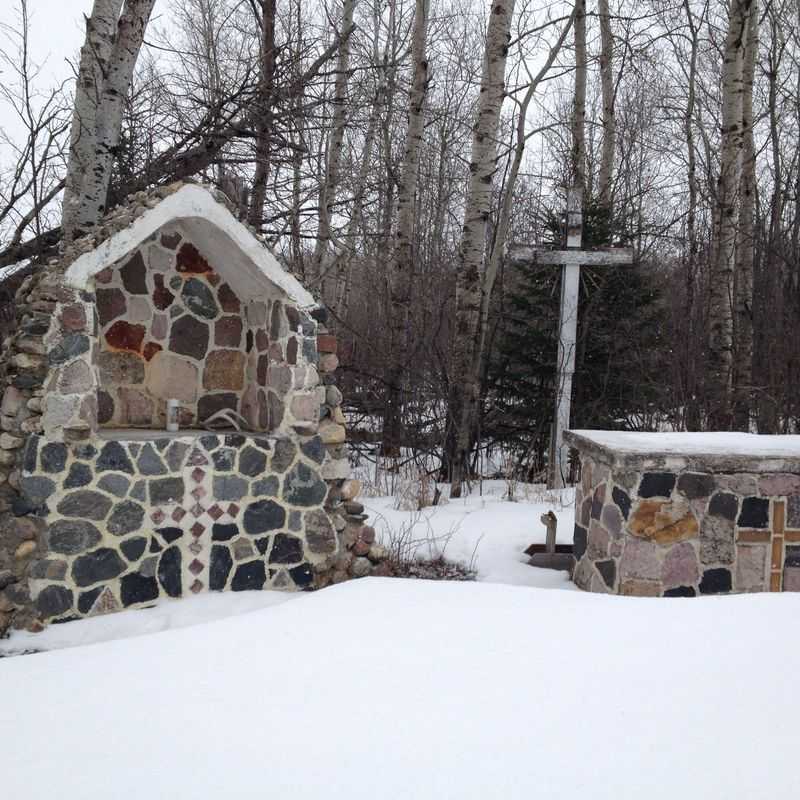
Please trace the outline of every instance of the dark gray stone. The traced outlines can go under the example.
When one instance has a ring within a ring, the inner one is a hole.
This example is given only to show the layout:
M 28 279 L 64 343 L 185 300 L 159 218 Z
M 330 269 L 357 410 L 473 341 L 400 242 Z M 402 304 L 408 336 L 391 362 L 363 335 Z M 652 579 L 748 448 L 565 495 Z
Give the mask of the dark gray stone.
M 714 489 L 715 485 L 714 477 L 708 474 L 694 473 L 682 473 L 678 479 L 678 490 L 684 494 L 690 500 L 699 499 L 710 496 Z
M 612 497 L 613 501 L 621 511 L 623 517 L 627 521 L 631 506 L 631 501 L 629 495 L 623 490 L 615 486 L 612 490 Z
M 106 581 L 117 577 L 125 571 L 126 565 L 116 551 L 109 548 L 101 548 L 76 558 L 72 566 L 72 576 L 75 583 L 82 588 L 102 581 Z
M 730 592 L 732 587 L 732 580 L 730 570 L 723 568 L 715 568 L 706 570 L 703 574 L 699 587 L 701 594 L 718 594 Z
M 588 540 L 587 530 L 583 527 L 576 524 L 574 527 L 573 542 L 573 551 L 576 561 L 580 560 L 586 552 Z
M 301 589 L 308 589 L 312 588 L 314 578 L 312 566 L 306 562 L 288 570 L 290 577 L 297 587 Z
M 107 525 L 109 533 L 120 536 L 140 530 L 144 521 L 145 511 L 143 507 L 132 501 L 124 501 L 115 506 L 109 519 Z
M 47 535 L 50 551 L 66 555 L 76 555 L 87 550 L 97 544 L 101 539 L 101 533 L 92 523 L 82 520 L 60 520 L 50 525 Z
M 120 544 L 120 548 L 126 559 L 130 562 L 135 562 L 143 555 L 147 546 L 147 540 L 143 537 L 137 537 L 124 541 Z
M 694 588 L 690 586 L 681 586 L 669 589 L 664 592 L 664 597 L 696 597 L 696 592 Z
M 51 348 L 48 354 L 48 360 L 50 365 L 58 365 L 66 363 L 75 358 L 89 351 L 90 343 L 88 336 L 80 333 L 70 333 L 64 337 L 60 343 Z
M 312 365 L 316 366 L 319 358 L 316 343 L 316 337 L 304 337 L 302 350 L 304 358 Z
M 218 393 L 203 395 L 198 402 L 198 418 L 203 423 L 220 410 L 229 409 L 238 412 L 238 397 L 235 393 L 229 392 Z
M 164 548 L 160 541 L 153 535 L 150 540 L 149 551 L 151 553 L 161 553 L 164 549 Z
M 155 577 L 148 577 L 144 576 L 139 573 L 131 573 L 122 578 L 120 584 L 120 598 L 123 606 L 128 607 L 140 603 L 151 602 L 157 599 L 159 594 L 159 590 Z
M 239 535 L 239 527 L 235 524 L 214 523 L 212 527 L 212 541 L 229 541 Z
M 763 529 L 769 527 L 769 514 L 770 502 L 768 498 L 747 497 L 742 500 L 741 511 L 737 523 L 740 528 Z
M 784 567 L 800 567 L 800 546 L 796 545 L 787 545 L 785 549 L 785 554 Z
M 32 563 L 29 569 L 29 577 L 36 579 L 62 580 L 66 577 L 68 565 L 65 560 L 55 559 L 42 559 Z M 0 577 L 0 589 L 5 588 L 4 582 Z M 16 582 L 16 576 L 12 576 Z
M 275 535 L 273 545 L 269 559 L 270 563 L 290 564 L 299 562 L 303 560 L 303 541 L 297 537 L 287 534 L 279 533 Z
M 58 513 L 64 516 L 101 521 L 105 519 L 111 509 L 112 501 L 105 495 L 95 491 L 82 489 L 73 492 L 67 495 L 58 503 L 57 508 Z
M 205 282 L 195 278 L 191 278 L 185 281 L 182 291 L 182 298 L 185 305 L 191 312 L 200 317 L 211 320 L 215 319 L 219 313 L 219 308 L 212 292 Z
M 35 508 L 43 505 L 56 490 L 56 486 L 54 482 L 46 477 L 33 475 L 21 478 L 20 483 L 20 489 L 22 493 L 31 505 Z
M 336 551 L 336 537 L 334 529 L 327 514 L 322 509 L 309 511 L 305 515 L 305 525 L 306 539 L 311 553 L 329 555 Z
M 266 470 L 267 458 L 266 454 L 262 451 L 253 447 L 247 447 L 241 452 L 239 460 L 239 472 L 250 477 L 258 477 Z
M 64 488 L 69 489 L 77 488 L 85 486 L 92 482 L 93 476 L 92 470 L 88 464 L 78 462 L 72 464 L 66 477 L 64 484 Z
M 322 504 L 327 494 L 328 486 L 317 473 L 303 463 L 299 463 L 285 476 L 283 488 L 283 496 L 287 503 L 299 506 L 312 506 Z
M 213 496 L 220 501 L 238 501 L 248 494 L 248 482 L 236 475 L 222 475 L 213 477 Z
M 72 451 L 75 458 L 86 461 L 93 461 L 97 454 L 97 449 L 92 445 L 83 443 L 73 445 Z
M 290 512 L 288 526 L 290 531 L 297 532 L 302 529 L 302 514 L 298 511 L 294 510 Z
M 181 596 L 182 592 L 181 565 L 182 559 L 180 549 L 176 546 L 171 546 L 164 551 L 160 559 L 157 573 L 159 582 L 166 593 L 171 597 L 177 598 Z
M 275 475 L 270 475 L 267 477 L 253 482 L 252 489 L 252 495 L 256 497 L 262 496 L 273 497 L 278 494 L 280 486 L 279 479 Z
M 301 450 L 304 455 L 311 460 L 319 464 L 322 464 L 325 458 L 325 447 L 320 436 L 315 436 L 310 439 L 301 445 Z
M 671 473 L 660 473 L 651 472 L 643 474 L 638 493 L 639 497 L 644 498 L 660 497 L 669 498 L 675 486 L 676 480 L 675 474 Z
M 290 439 L 279 439 L 275 444 L 275 449 L 271 459 L 271 470 L 276 473 L 283 473 L 289 468 L 294 461 L 297 453 L 296 445 Z
M 72 608 L 73 598 L 73 593 L 65 587 L 56 585 L 52 585 L 44 588 L 39 594 L 36 601 L 36 607 L 38 612 L 45 618 L 63 614 Z
M 134 474 L 134 468 L 125 450 L 119 442 L 107 442 L 102 448 L 97 461 L 97 472 L 113 471 Z
M 225 589 L 228 578 L 233 565 L 233 560 L 227 546 L 221 545 L 213 545 L 211 553 L 209 583 L 209 588 L 214 591 L 221 591 Z
M 116 497 L 121 498 L 125 496 L 130 485 L 130 480 L 125 476 L 117 474 L 105 474 L 98 482 L 98 488 L 111 494 Z
M 730 521 L 735 520 L 738 508 L 738 500 L 736 495 L 722 492 L 718 492 L 712 496 L 709 505 L 708 513 L 711 515 L 721 517 Z
M 39 436 L 32 434 L 27 439 L 23 449 L 22 462 L 23 470 L 32 473 L 37 471 L 37 458 L 38 452 Z M 65 452 L 65 460 L 66 458 L 66 450 Z
M 182 442 L 172 442 L 167 450 L 166 459 L 170 471 L 175 472 L 179 470 L 183 464 L 185 458 L 189 449 L 189 444 Z
M 182 501 L 185 493 L 185 485 L 182 478 L 164 478 L 162 479 L 153 479 L 149 481 L 149 487 L 150 501 L 152 505 L 164 505 Z
M 146 476 L 157 476 L 166 474 L 167 470 L 161 458 L 149 442 L 142 449 L 137 460 L 137 465 L 139 473 Z
M 238 566 L 231 583 L 231 589 L 235 591 L 258 590 L 263 589 L 266 578 L 266 569 L 263 561 L 259 560 L 242 564 Z
M 141 251 L 137 251 L 123 267 L 119 270 L 122 281 L 125 288 L 128 293 L 133 294 L 144 295 L 148 294 L 148 289 L 146 279 L 147 270 L 142 256 Z
M 180 528 L 174 527 L 164 527 L 156 529 L 156 531 L 164 540 L 168 544 L 175 542 L 183 536 L 183 532 Z
M 234 468 L 237 450 L 225 447 L 216 450 L 212 453 L 211 457 L 215 467 L 219 471 L 230 471 Z
M 144 577 L 154 577 L 156 573 L 158 558 L 157 556 L 149 556 L 141 562 L 138 569 L 138 573 Z
M 220 443 L 219 437 L 215 435 L 205 435 L 200 438 L 200 444 L 206 451 L 210 453 L 218 447 Z
M 200 360 L 204 359 L 208 350 L 209 336 L 209 325 L 187 314 L 174 321 L 171 326 L 169 345 L 169 350 L 180 355 L 185 355 Z M 173 306 L 170 312 L 171 316 L 174 312 L 180 313 L 178 306 Z
M 613 589 L 616 575 L 616 562 L 612 559 L 595 562 L 595 565 L 608 588 Z
M 52 442 L 45 445 L 41 450 L 41 466 L 43 471 L 50 474 L 56 474 L 64 471 L 66 465 L 67 455 L 67 448 L 65 444 Z
M 96 587 L 96 588 L 80 594 L 77 605 L 79 613 L 84 614 L 88 614 L 102 591 L 103 587 Z
M 138 480 L 135 484 L 130 494 L 131 498 L 138 501 L 143 502 L 146 500 L 146 482 L 142 480 Z
M 227 434 L 224 439 L 225 446 L 240 450 L 247 442 L 247 438 L 240 434 Z
M 285 509 L 272 500 L 262 500 L 251 504 L 245 509 L 243 523 L 245 532 L 251 535 L 257 535 L 281 528 L 285 525 L 286 515 Z

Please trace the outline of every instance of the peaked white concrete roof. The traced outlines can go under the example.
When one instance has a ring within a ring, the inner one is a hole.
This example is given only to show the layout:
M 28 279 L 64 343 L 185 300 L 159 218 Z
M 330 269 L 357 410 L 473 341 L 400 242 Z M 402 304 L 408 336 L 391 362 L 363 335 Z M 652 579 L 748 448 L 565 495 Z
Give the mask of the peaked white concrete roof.
M 205 188 L 194 184 L 187 184 L 142 213 L 128 226 L 110 236 L 94 249 L 81 255 L 68 268 L 65 276 L 67 283 L 77 288 L 87 289 L 91 278 L 105 268 L 114 264 L 132 253 L 151 236 L 167 225 L 175 225 L 183 229 L 205 257 L 217 266 L 219 272 L 243 300 L 254 299 L 263 294 L 269 283 L 281 290 L 289 300 L 302 308 L 312 308 L 318 305 L 311 293 L 293 276 L 286 271 L 262 242 Z

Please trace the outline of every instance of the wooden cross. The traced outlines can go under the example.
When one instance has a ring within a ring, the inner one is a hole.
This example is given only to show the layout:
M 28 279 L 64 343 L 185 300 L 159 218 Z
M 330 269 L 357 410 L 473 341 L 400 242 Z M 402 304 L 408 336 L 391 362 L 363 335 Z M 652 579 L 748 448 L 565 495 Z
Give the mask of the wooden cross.
M 601 266 L 633 264 L 633 248 L 612 248 L 593 250 L 582 250 L 582 194 L 580 188 L 572 186 L 567 192 L 566 250 L 547 250 L 528 245 L 512 245 L 509 249 L 508 256 L 511 263 L 520 264 L 532 263 L 562 266 L 557 372 L 556 405 L 550 463 L 548 473 L 548 488 L 563 489 L 568 471 L 569 446 L 563 442 L 563 432 L 569 428 L 570 421 L 572 386 L 575 364 L 580 275 L 581 265 L 592 266 Z

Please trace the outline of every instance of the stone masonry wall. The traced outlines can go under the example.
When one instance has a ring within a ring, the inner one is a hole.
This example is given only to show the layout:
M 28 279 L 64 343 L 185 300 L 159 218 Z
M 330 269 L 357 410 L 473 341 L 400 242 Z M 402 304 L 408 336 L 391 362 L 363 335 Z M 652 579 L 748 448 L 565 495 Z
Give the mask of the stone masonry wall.
M 576 492 L 574 545 L 577 564 L 572 580 L 585 590 L 641 596 L 690 596 L 736 592 L 775 591 L 800 591 L 800 475 L 784 473 L 763 474 L 672 471 L 643 471 L 615 468 L 581 453 L 582 477 Z
M 245 418 L 251 431 L 285 431 L 295 424 L 316 423 L 319 404 L 324 398 L 316 390 L 318 380 L 312 362 L 316 354 L 314 321 L 294 308 L 275 288 L 271 296 L 241 299 L 179 228 L 171 227 L 116 266 L 107 268 L 95 277 L 97 306 L 100 327 L 99 378 L 99 421 L 102 426 L 164 428 L 166 401 L 170 396 L 182 401 L 179 415 L 182 427 L 202 427 L 206 419 L 222 409 L 231 409 Z

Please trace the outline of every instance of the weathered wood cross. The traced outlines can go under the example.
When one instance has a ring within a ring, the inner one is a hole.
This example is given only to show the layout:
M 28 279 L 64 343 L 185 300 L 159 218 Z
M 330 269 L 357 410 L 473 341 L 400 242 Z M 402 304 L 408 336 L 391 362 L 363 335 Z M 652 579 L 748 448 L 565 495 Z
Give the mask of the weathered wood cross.
M 510 245 L 507 259 L 514 264 L 527 264 L 562 265 L 562 270 L 557 369 L 556 405 L 551 444 L 551 458 L 548 473 L 548 488 L 563 488 L 569 470 L 568 463 L 569 448 L 563 441 L 563 432 L 569 428 L 570 422 L 572 387 L 575 364 L 575 358 L 581 265 L 592 266 L 604 266 L 630 264 L 634 261 L 632 248 L 612 248 L 592 250 L 581 250 L 583 221 L 581 189 L 572 186 L 567 193 L 566 250 L 547 250 L 528 245 Z

